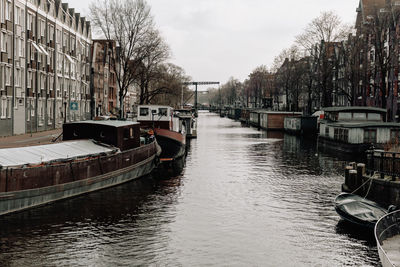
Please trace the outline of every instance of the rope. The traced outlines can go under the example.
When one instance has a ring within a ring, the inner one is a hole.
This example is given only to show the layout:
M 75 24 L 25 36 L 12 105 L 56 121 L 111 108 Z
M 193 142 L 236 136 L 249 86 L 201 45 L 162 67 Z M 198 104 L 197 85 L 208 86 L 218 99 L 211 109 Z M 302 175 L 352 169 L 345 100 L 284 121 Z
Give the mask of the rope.
M 368 179 L 370 180 L 370 184 L 366 194 L 364 197 L 364 200 L 366 198 L 369 193 L 372 183 L 372 178 Z
M 353 194 L 362 187 L 368 182 L 371 181 L 370 187 L 372 183 L 372 177 L 374 175 L 371 175 L 371 177 L 360 186 L 352 192 L 350 193 Z

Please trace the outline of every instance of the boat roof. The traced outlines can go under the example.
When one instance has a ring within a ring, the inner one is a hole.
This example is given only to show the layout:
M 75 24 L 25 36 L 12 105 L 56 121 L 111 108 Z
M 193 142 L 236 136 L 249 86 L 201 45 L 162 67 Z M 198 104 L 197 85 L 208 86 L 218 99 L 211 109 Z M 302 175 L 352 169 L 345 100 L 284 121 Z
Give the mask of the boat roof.
M 139 105 L 138 108 L 146 107 L 149 108 L 165 108 L 174 109 L 170 106 L 162 105 Z
M 348 106 L 344 107 L 331 107 L 323 108 L 322 110 L 325 112 L 339 112 L 352 111 L 371 112 L 386 113 L 387 111 L 386 109 L 374 107 L 369 107 L 351 106 Z
M 24 147 L 0 149 L 0 167 L 9 167 L 25 165 L 29 164 L 34 165 L 52 161 L 72 159 L 75 158 L 101 154 L 102 153 L 109 153 L 117 151 L 117 149 L 113 147 L 108 147 L 97 144 L 92 140 L 77 140 L 73 141 L 68 141 L 52 144 Z
M 320 122 L 323 124 L 326 124 L 330 126 L 342 127 L 349 128 L 358 128 L 377 127 L 383 127 L 400 128 L 400 123 L 390 122 L 378 122 L 370 121 L 372 122 L 363 121 L 351 122 L 353 121 L 346 122 L 348 121 L 330 122 L 328 122 L 325 120 Z
M 69 123 L 67 124 L 91 124 L 108 126 L 117 127 L 124 127 L 126 126 L 137 125 L 141 123 L 131 121 L 115 120 L 87 120 L 85 121 L 80 121 Z

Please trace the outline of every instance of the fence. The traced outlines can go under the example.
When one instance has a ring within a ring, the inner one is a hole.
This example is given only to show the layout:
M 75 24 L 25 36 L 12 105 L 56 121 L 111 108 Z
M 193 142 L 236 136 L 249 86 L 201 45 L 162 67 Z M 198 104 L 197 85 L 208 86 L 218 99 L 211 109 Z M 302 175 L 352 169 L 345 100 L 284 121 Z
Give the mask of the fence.
M 391 176 L 393 181 L 400 177 L 400 152 L 391 152 L 380 150 L 368 150 L 367 153 L 367 164 L 366 166 L 367 172 L 371 173 L 375 172 L 379 173 L 381 178 L 383 178 L 386 176 Z

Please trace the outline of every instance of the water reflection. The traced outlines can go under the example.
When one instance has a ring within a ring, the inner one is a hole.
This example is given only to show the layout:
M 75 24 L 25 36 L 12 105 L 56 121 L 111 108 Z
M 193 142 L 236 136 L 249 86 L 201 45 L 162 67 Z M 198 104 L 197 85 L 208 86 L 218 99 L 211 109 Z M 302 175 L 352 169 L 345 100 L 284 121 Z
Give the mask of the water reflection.
M 0 218 L 0 266 L 113 266 L 117 265 L 208 266 L 379 266 L 375 244 L 364 231 L 350 227 L 342 222 L 334 211 L 333 200 L 340 191 L 343 169 L 346 162 L 332 155 L 319 152 L 316 142 L 276 132 L 267 132 L 240 126 L 240 123 L 208 113 L 200 113 L 199 119 L 198 138 L 192 141 L 181 173 L 169 179 L 158 180 L 151 177 L 106 190 L 21 213 Z

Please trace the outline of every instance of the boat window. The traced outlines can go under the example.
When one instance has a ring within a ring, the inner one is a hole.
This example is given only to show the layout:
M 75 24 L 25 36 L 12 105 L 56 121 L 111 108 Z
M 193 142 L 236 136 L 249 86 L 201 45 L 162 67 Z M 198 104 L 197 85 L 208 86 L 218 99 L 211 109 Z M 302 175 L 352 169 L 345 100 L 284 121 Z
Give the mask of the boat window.
M 391 142 L 395 144 L 398 144 L 400 139 L 399 140 L 400 134 L 400 129 L 391 129 Z
M 325 135 L 328 136 L 329 136 L 329 127 L 325 126 Z
M 334 131 L 334 139 L 339 141 L 348 142 L 348 134 L 349 130 L 347 129 L 339 128 L 335 128 Z
M 376 143 L 376 129 L 364 129 L 364 143 Z
M 159 116 L 168 116 L 168 109 L 166 108 L 159 108 L 158 112 L 159 114 Z
M 366 113 L 354 113 L 353 115 L 353 119 L 356 120 L 366 120 Z
M 379 121 L 381 120 L 381 115 L 377 113 L 368 113 L 368 120 L 372 120 Z
M 149 113 L 149 109 L 147 108 L 140 108 L 140 116 L 147 116 Z
M 348 112 L 340 112 L 339 115 L 339 120 L 351 120 L 352 118 L 352 113 Z

